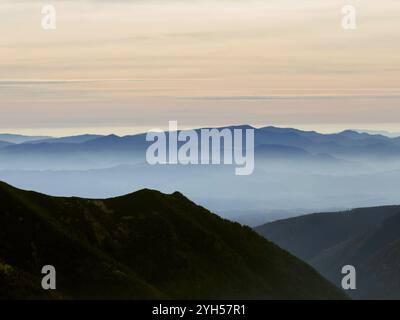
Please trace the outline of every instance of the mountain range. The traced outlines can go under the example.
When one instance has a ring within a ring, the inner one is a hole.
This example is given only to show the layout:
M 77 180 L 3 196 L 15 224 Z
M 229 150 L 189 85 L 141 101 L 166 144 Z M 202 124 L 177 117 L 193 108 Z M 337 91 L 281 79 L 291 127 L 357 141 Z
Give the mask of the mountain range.
M 397 191 L 400 187 L 400 138 L 391 138 L 383 135 L 363 133 L 349 130 L 334 134 L 325 134 L 288 128 L 269 127 L 255 128 L 255 170 L 251 176 L 235 176 L 233 165 L 159 165 L 153 166 L 146 163 L 145 154 L 150 142 L 146 142 L 145 133 L 121 137 L 114 135 L 103 136 L 87 135 L 58 138 L 35 137 L 22 143 L 0 142 L 0 179 L 20 188 L 34 190 L 56 196 L 71 196 L 108 198 L 149 187 L 169 194 L 178 189 L 196 202 L 224 216 L 252 226 L 278 218 L 304 213 L 391 204 L 398 203 Z M 247 125 L 223 127 L 219 129 L 252 129 Z M 239 212 L 252 211 L 252 219 L 248 214 L 238 215 Z
M 32 136 L 13 134 L 0 134 L 0 141 L 4 142 L 8 142 L 10 144 L 18 144 L 27 142 L 31 141 L 35 141 L 45 139 L 52 139 L 52 137 L 48 136 Z
M 354 160 L 367 158 L 370 162 L 389 159 L 400 154 L 400 137 L 393 138 L 378 134 L 369 134 L 348 130 L 333 134 L 323 134 L 312 131 L 302 131 L 297 129 L 270 127 L 254 128 L 247 125 L 223 127 L 217 129 L 255 129 L 255 146 L 259 153 L 267 152 L 274 156 L 288 155 L 295 156 L 310 154 L 315 155 L 325 155 L 331 160 L 340 156 Z M 86 152 L 86 157 L 90 159 L 90 153 L 112 153 L 116 151 L 121 152 L 142 152 L 151 144 L 145 140 L 146 134 L 140 134 L 122 137 L 114 135 L 105 136 L 88 134 L 84 135 L 58 138 L 44 137 L 34 137 L 0 134 L 1 148 L 0 152 L 3 157 L 25 154 L 33 155 L 38 153 L 52 155 L 56 154 L 60 156 L 66 153 Z M 144 160 L 144 154 L 140 158 Z M 122 163 L 117 161 L 116 165 Z
M 349 290 L 348 294 L 357 299 L 400 299 L 400 206 L 385 206 L 381 207 L 361 208 L 343 212 L 311 214 L 273 222 L 254 228 L 257 232 L 312 265 L 322 274 L 338 286 L 340 286 L 343 275 L 341 274 L 342 266 L 351 265 L 355 267 L 356 271 L 357 286 L 356 290 Z
M 0 299 L 9 299 L 172 299 L 347 299 L 346 295 L 322 277 L 314 270 L 302 261 L 263 238 L 249 228 L 223 219 L 192 202 L 178 192 L 169 195 L 147 189 L 123 196 L 109 199 L 91 199 L 52 197 L 37 193 L 20 190 L 0 182 Z M 57 291 L 43 291 L 40 286 L 42 265 L 54 265 L 57 272 Z

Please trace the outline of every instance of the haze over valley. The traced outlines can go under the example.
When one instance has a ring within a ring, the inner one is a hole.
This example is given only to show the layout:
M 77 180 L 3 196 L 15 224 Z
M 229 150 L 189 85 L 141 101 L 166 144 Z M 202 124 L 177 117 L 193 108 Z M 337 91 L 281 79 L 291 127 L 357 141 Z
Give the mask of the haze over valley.
M 273 127 L 262 127 L 255 130 L 255 172 L 248 176 L 235 176 L 233 167 L 228 165 L 150 165 L 146 163 L 145 155 L 150 143 L 145 140 L 145 134 L 122 136 L 85 135 L 59 138 L 10 136 L 0 135 L 0 179 L 18 187 L 58 196 L 77 196 L 95 198 L 102 198 L 116 196 L 145 188 L 151 188 L 169 193 L 178 191 L 225 217 L 253 226 L 281 218 L 307 213 L 378 205 L 397 204 L 400 184 L 400 138 L 347 130 L 336 134 L 322 134 L 312 131 Z M 250 126 L 237 126 L 234 128 L 250 128 Z

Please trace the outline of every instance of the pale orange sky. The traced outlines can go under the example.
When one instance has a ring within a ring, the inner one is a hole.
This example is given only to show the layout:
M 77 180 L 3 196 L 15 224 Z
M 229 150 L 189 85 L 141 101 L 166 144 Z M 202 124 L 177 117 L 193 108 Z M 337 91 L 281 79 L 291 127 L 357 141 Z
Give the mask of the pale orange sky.
M 0 131 L 53 134 L 59 135 L 87 132 L 107 133 L 112 132 L 124 134 L 167 125 L 169 120 L 178 120 L 182 127 L 247 123 L 255 125 L 281 125 L 332 131 L 348 128 L 400 130 L 400 1 L 349 0 L 345 1 L 283 0 L 279 1 L 223 0 L 204 1 L 192 0 L 129 1 L 91 0 L 46 1 L 57 8 L 57 30 L 45 31 L 41 28 L 41 0 L 0 0 Z M 346 31 L 341 28 L 341 7 L 351 3 L 357 10 L 357 30 Z

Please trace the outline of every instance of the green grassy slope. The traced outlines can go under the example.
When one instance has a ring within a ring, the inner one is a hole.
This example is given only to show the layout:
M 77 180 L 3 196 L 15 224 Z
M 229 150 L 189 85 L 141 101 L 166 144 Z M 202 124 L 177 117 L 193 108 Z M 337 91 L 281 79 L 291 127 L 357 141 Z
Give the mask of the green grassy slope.
M 117 198 L 102 200 L 51 197 L 32 192 L 22 191 L 0 182 L 0 298 L 115 298 L 130 299 L 173 298 L 187 299 L 208 298 L 314 299 L 339 299 L 347 297 L 306 264 L 259 236 L 249 228 L 222 219 L 190 201 L 179 193 L 166 195 L 156 191 L 144 190 Z M 47 264 L 55 265 L 57 272 L 57 291 L 47 292 L 40 289 L 40 269 Z

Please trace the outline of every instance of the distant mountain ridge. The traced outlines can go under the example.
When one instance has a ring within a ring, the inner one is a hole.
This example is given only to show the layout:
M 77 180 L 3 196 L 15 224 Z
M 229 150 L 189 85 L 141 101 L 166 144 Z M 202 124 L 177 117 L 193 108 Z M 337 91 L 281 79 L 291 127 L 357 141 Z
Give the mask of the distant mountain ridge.
M 383 130 L 369 130 L 355 129 L 352 131 L 356 131 L 361 133 L 365 133 L 372 134 L 372 135 L 377 134 L 385 136 L 392 138 L 400 137 L 400 133 L 398 132 L 391 132 Z
M 207 210 L 195 204 L 178 192 L 168 195 L 153 190 L 142 190 L 125 196 L 108 199 L 55 198 L 32 192 L 19 190 L 0 182 L 0 299 L 58 298 L 123 299 L 237 299 L 347 299 L 345 295 L 306 264 L 261 237 L 249 228 L 220 218 Z M 57 272 L 57 291 L 40 290 L 41 267 L 47 264 L 55 265 Z
M 0 134 L 0 141 L 8 142 L 11 143 L 16 144 L 39 140 L 44 139 L 48 139 L 52 137 L 46 136 L 32 136 L 13 134 Z
M 83 134 L 85 135 L 80 135 L 64 137 L 57 138 L 49 137 L 41 139 L 37 139 L 24 142 L 27 143 L 35 144 L 42 143 L 82 143 L 99 138 L 103 137 L 103 135 Z
M 320 213 L 281 220 L 263 225 L 254 229 L 260 234 L 312 265 L 322 274 L 339 286 L 342 278 L 341 270 L 344 265 L 354 265 L 357 272 L 357 290 L 347 292 L 353 297 L 360 299 L 400 299 L 400 206 L 385 206 L 381 207 L 362 208 L 344 212 L 330 213 Z
M 298 154 L 324 154 L 333 158 L 355 161 L 364 158 L 369 161 L 397 159 L 400 154 L 400 138 L 391 138 L 380 135 L 372 135 L 349 130 L 334 134 L 321 134 L 314 131 L 302 131 L 297 129 L 270 127 L 255 129 L 255 151 L 261 156 L 265 148 L 275 148 L 275 152 L 281 153 L 285 150 L 295 156 L 294 151 Z M 88 161 L 99 161 L 99 154 L 105 155 L 111 159 L 113 153 L 118 152 L 129 154 L 136 160 L 140 159 L 144 160 L 144 152 L 151 143 L 145 140 L 146 134 L 121 136 L 114 135 L 103 136 L 97 135 L 86 135 L 58 138 L 37 139 L 37 137 L 28 142 L 9 145 L 0 145 L 0 155 L 6 160 L 25 154 L 34 157 L 46 155 L 53 157 L 57 160 L 61 161 L 60 157 L 65 155 L 69 157 L 74 156 L 88 158 Z M 223 127 L 217 129 L 248 129 L 253 127 L 246 125 L 239 126 Z M 122 164 L 115 158 L 113 165 Z
M 146 151 L 152 142 L 145 141 L 146 134 L 124 136 L 110 135 L 97 137 L 92 135 L 51 139 L 47 141 L 0 146 L 0 179 L 22 188 L 27 188 L 53 195 L 92 197 L 109 197 L 148 187 L 168 193 L 179 189 L 192 199 L 216 212 L 245 211 L 259 212 L 263 218 L 268 211 L 271 219 L 277 216 L 273 211 L 295 213 L 298 207 L 303 212 L 325 211 L 334 208 L 340 209 L 397 203 L 398 196 L 396 192 L 400 187 L 400 138 L 390 138 L 380 135 L 371 135 L 348 130 L 333 135 L 288 128 L 264 127 L 255 129 L 255 169 L 252 175 L 245 177 L 235 176 L 235 165 L 166 165 L 152 166 L 146 162 Z M 218 128 L 241 129 L 252 129 L 247 125 Z M 250 220 L 238 217 L 239 221 L 248 223 L 259 222 L 257 218 Z

